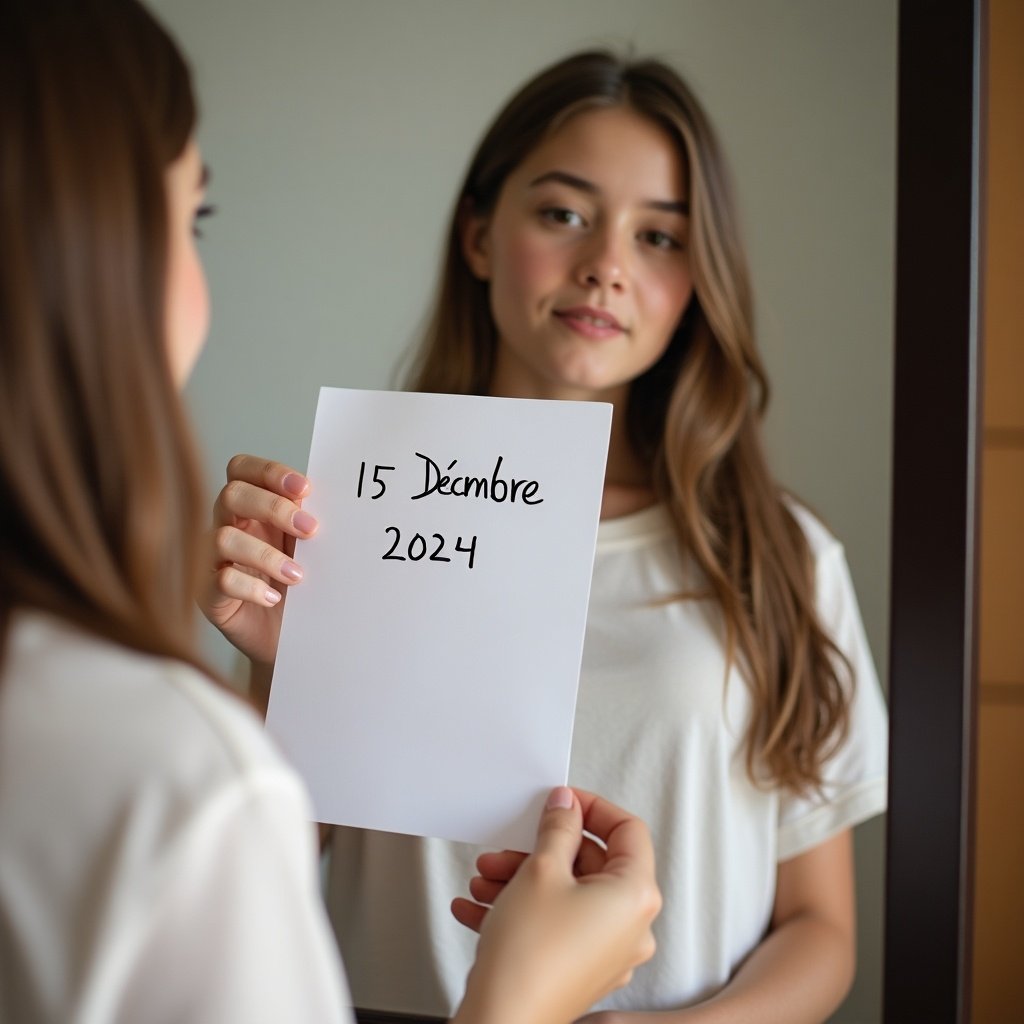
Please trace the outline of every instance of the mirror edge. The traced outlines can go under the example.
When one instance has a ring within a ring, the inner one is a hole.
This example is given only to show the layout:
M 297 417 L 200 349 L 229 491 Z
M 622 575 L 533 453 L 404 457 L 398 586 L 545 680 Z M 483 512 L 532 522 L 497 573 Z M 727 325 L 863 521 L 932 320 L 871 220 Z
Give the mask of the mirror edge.
M 974 743 L 976 692 L 977 525 L 981 212 L 986 0 L 899 0 L 896 284 L 890 666 L 890 767 L 885 926 L 884 1021 L 967 1021 L 970 1013 Z

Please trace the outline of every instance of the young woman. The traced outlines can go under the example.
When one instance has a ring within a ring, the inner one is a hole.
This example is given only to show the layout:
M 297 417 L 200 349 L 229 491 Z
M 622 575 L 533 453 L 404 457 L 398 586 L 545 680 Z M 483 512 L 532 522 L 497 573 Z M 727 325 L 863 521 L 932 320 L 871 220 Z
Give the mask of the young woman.
M 202 562 L 202 507 L 197 468 L 177 392 L 202 346 L 207 324 L 207 291 L 192 232 L 204 211 L 205 173 L 194 138 L 195 108 L 187 67 L 169 37 L 135 0 L 7 0 L 0 13 L 0 492 L 5 524 L 0 539 L 0 1019 L 6 1021 L 328 1022 L 351 1019 L 343 975 L 320 899 L 309 803 L 300 782 L 268 743 L 257 715 L 205 673 L 193 650 L 193 611 Z M 653 950 L 649 926 L 658 906 L 650 844 L 643 824 L 599 798 L 562 788 L 553 793 L 541 824 L 536 853 L 490 912 L 467 900 L 456 901 L 457 916 L 483 935 L 458 1020 L 501 1021 L 515 1004 L 525 1020 L 546 1024 L 569 1019 L 619 983 Z M 495 897 L 518 865 L 498 855 L 485 862 Z M 583 826 L 606 840 L 607 850 L 581 843 Z
M 841 546 L 811 514 L 772 482 L 758 436 L 769 390 L 754 339 L 751 290 L 720 148 L 703 110 L 676 73 L 663 64 L 592 52 L 569 57 L 528 82 L 498 115 L 471 161 L 450 222 L 436 312 L 409 379 L 412 390 L 612 402 L 614 414 L 569 778 L 640 809 L 655 837 L 665 909 L 656 927 L 658 953 L 603 1009 L 662 1012 L 667 1021 L 818 1021 L 826 1018 L 848 990 L 856 964 L 851 826 L 885 808 L 886 715 Z M 473 851 L 434 841 L 334 829 L 329 906 L 359 1005 L 444 1014 L 452 1006 L 473 951 L 472 937 L 452 933 L 445 918 L 444 888 L 471 870 Z M 254 682 L 265 688 L 277 641 L 282 593 L 302 575 L 290 556 L 292 538 L 311 536 L 317 525 L 299 506 L 311 483 L 287 467 L 242 455 L 233 460 L 216 507 L 218 567 L 205 612 L 254 662 Z M 494 879 L 473 885 L 482 900 L 501 889 Z M 381 891 L 394 894 L 388 916 L 377 913 Z

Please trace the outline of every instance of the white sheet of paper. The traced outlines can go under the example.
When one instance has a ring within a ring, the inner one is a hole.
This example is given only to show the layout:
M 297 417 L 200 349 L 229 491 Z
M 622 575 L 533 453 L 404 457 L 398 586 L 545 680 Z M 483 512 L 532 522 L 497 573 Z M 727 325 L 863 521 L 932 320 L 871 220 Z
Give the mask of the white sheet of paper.
M 267 720 L 268 727 L 309 786 L 319 821 L 526 850 L 533 848 L 537 820 L 550 787 L 565 784 L 612 409 L 604 403 L 543 401 L 322 388 L 320 393 L 307 472 L 314 489 L 303 505 L 321 521 L 316 537 L 295 546 L 306 577 L 288 595 Z

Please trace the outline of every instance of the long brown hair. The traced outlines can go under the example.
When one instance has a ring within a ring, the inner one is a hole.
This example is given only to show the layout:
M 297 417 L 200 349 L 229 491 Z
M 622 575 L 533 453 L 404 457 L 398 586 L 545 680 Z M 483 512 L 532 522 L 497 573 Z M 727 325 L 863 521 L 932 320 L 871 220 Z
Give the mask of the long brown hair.
M 487 394 L 498 340 L 486 284 L 473 275 L 463 256 L 459 223 L 466 210 L 485 215 L 493 210 L 506 179 L 537 145 L 577 112 L 598 107 L 625 105 L 659 125 L 678 147 L 688 173 L 691 228 L 689 249 L 695 293 L 662 359 L 631 384 L 626 416 L 631 444 L 649 469 L 655 490 L 670 512 L 682 549 L 695 559 L 724 615 L 728 662 L 737 661 L 752 691 L 754 710 L 746 741 L 746 766 L 751 779 L 803 790 L 821 787 L 823 762 L 847 732 L 849 692 L 841 683 L 850 666 L 822 628 L 814 604 L 814 568 L 808 542 L 767 467 L 760 440 L 760 426 L 770 390 L 754 337 L 751 287 L 725 163 L 718 140 L 700 104 L 676 72 L 657 60 L 624 60 L 603 50 L 576 54 L 546 69 L 526 84 L 499 113 L 475 153 L 457 197 L 446 242 L 439 295 L 424 343 L 412 363 L 407 384 L 415 391 Z
M 164 316 L 169 233 L 165 171 L 183 151 L 195 126 L 196 110 L 189 72 L 174 42 L 135 0 L 5 0 L 0 15 L 0 497 L 5 525 L 0 534 L 0 654 L 15 608 L 39 608 L 134 649 L 194 660 L 193 607 L 199 576 L 204 503 L 199 469 L 166 354 Z

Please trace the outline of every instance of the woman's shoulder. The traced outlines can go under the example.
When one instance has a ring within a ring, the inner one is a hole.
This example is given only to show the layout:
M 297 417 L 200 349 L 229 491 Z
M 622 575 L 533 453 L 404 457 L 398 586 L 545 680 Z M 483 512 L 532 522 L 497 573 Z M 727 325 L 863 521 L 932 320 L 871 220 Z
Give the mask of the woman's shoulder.
M 108 775 L 110 782 L 144 772 L 184 800 L 197 799 L 214 788 L 259 776 L 280 785 L 293 785 L 292 774 L 272 746 L 256 713 L 241 700 L 188 664 L 131 650 L 48 615 L 24 612 L 13 621 L 2 684 L 5 694 L 5 719 L 16 718 L 20 742 L 51 750 L 55 759 L 70 771 L 76 758 L 87 762 L 82 768 Z
M 0 685 L 0 853 L 10 892 L 30 911 L 41 970 L 30 954 L 29 986 L 43 977 L 52 1019 L 82 1019 L 73 1007 L 89 1006 L 107 1020 L 103 1007 L 162 998 L 169 973 L 179 972 L 183 986 L 207 993 L 196 1006 L 235 1006 L 243 1019 L 282 1019 L 279 1004 L 290 999 L 318 1004 L 301 1019 L 338 1019 L 338 967 L 315 901 L 315 842 L 306 790 L 269 743 L 256 714 L 191 666 L 129 650 L 49 616 L 20 612 L 12 623 Z M 212 938 L 237 954 L 236 971 L 219 971 L 199 953 Z M 268 950 L 281 969 L 256 982 L 241 968 L 267 960 Z M 282 922 L 290 942 L 282 961 L 280 943 L 261 940 Z M 90 937 L 69 952 L 67 935 Z M 124 981 L 126 965 L 133 967 L 130 986 Z M 250 885 L 273 876 L 273 886 Z

